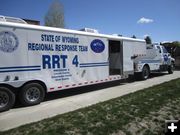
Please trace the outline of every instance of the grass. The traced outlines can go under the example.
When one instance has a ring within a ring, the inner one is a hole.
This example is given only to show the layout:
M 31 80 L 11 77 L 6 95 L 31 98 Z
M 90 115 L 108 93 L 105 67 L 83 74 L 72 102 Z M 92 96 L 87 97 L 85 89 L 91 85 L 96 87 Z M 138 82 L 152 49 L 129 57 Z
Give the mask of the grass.
M 145 135 L 160 134 L 164 134 L 164 121 L 168 119 L 176 119 L 180 118 L 180 79 L 178 79 L 155 86 L 133 93 L 114 99 L 104 102 L 85 108 L 81 109 L 61 115 L 56 116 L 52 118 L 47 119 L 37 122 L 19 127 L 5 132 L 0 132 L 0 135 L 48 135 L 107 135 L 111 134 L 116 135 L 120 134 L 125 135 L 141 134 Z

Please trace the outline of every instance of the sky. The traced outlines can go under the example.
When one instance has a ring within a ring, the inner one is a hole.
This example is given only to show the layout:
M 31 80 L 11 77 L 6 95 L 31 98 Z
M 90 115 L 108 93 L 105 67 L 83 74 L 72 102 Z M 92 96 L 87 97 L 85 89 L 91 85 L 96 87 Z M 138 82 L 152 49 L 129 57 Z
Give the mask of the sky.
M 180 41 L 180 0 L 60 0 L 64 7 L 65 25 L 66 29 L 71 29 L 78 30 L 86 27 L 96 29 L 101 33 L 106 34 L 118 34 L 122 35 L 126 37 L 132 37 L 133 34 L 138 38 L 143 39 L 146 35 L 150 36 L 153 42 L 174 41 Z M 44 24 L 44 17 L 53 1 L 51 0 L 1 0 L 0 5 L 0 15 L 31 19 L 40 21 L 42 26 Z

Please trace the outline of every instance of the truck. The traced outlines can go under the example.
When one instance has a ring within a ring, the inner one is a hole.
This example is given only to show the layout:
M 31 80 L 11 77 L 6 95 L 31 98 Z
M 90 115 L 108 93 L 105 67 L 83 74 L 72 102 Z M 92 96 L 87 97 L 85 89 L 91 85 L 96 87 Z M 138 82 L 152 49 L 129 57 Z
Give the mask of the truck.
M 159 72 L 168 71 L 169 74 L 172 74 L 174 70 L 175 60 L 175 59 L 171 57 L 171 56 L 167 51 L 164 46 L 163 46 L 159 44 L 155 43 L 156 44 L 147 44 L 146 47 L 146 55 L 136 56 L 134 58 L 134 69 L 135 75 L 140 77 L 143 81 L 144 80 L 148 78 L 149 78 L 150 74 L 151 73 L 155 72 Z
M 90 85 L 95 85 L 99 83 L 103 83 L 127 78 L 131 75 L 140 74 L 143 79 L 147 79 L 152 70 L 168 70 L 169 73 L 172 73 L 172 58 L 165 52 L 163 47 L 159 45 L 153 45 L 148 49 L 145 41 L 140 39 L 136 39 L 105 34 L 101 34 L 92 30 L 88 31 L 82 31 L 72 30 L 42 26 L 38 26 L 27 24 L 23 20 L 10 17 L 0 17 L 0 112 L 8 110 L 12 108 L 17 98 L 25 106 L 29 106 L 38 104 L 42 102 L 46 93 L 64 90 L 71 88 L 80 87 Z

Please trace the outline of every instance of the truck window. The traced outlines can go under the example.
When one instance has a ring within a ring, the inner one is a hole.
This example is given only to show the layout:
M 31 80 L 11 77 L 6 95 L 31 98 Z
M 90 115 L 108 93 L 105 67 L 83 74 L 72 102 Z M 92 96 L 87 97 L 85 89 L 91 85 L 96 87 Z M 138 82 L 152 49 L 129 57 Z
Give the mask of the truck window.
M 160 46 L 157 46 L 157 48 L 159 51 L 159 53 L 161 53 L 161 49 Z
M 163 49 L 163 53 L 168 53 L 166 49 L 164 48 L 166 47 L 162 47 Z

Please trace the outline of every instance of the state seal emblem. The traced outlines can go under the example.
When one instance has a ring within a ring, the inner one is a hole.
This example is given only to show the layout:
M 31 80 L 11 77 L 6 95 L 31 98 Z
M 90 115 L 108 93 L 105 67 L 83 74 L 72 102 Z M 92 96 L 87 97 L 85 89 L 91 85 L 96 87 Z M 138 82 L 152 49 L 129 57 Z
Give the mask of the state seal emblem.
M 14 51 L 18 48 L 19 42 L 17 36 L 13 33 L 9 31 L 3 31 L 1 32 L 0 33 L 0 49 L 1 51 L 10 53 Z

